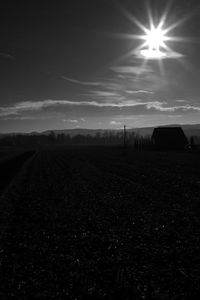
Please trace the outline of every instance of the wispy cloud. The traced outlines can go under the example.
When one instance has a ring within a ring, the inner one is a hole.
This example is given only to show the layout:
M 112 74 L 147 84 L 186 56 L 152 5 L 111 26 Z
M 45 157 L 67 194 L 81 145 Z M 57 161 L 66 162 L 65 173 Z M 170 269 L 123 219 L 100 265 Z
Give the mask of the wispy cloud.
M 102 82 L 98 82 L 90 81 L 92 82 L 78 80 L 76 79 L 64 76 L 61 76 L 61 78 L 69 82 L 76 84 L 87 86 L 101 86 L 102 84 Z
M 29 120 L 44 119 L 43 117 L 29 116 L 22 116 L 18 115 L 20 116 L 6 115 L 8 116 L 4 116 L 3 119 L 4 121 L 9 120 L 14 120 L 18 121 L 18 120 L 22 121 L 26 120 L 24 121 Z
M 154 92 L 153 91 L 143 90 L 126 90 L 126 93 L 129 94 L 154 94 Z
M 119 93 L 115 92 L 105 91 L 91 91 L 91 94 L 89 94 L 94 96 L 101 97 L 112 97 L 119 96 Z
M 184 103 L 189 101 L 182 99 L 178 100 L 180 99 L 174 101 L 177 102 Z
M 173 115 L 167 115 L 168 118 L 179 118 L 183 117 L 183 115 L 179 115 L 175 114 Z
M 120 102 L 121 103 L 108 102 L 102 103 L 104 102 L 90 101 L 78 101 L 62 100 L 58 100 L 46 99 L 48 100 L 38 101 L 31 101 L 19 102 L 15 104 L 12 106 L 8 106 L 0 107 L 0 116 L 12 115 L 17 114 L 24 111 L 35 111 L 54 106 L 85 106 L 106 107 L 121 107 L 125 106 L 126 107 L 138 105 L 142 105 L 143 103 L 139 100 L 135 100 Z
M 117 73 L 127 74 L 131 74 L 140 75 L 144 73 L 151 73 L 153 71 L 150 67 L 140 66 L 118 66 L 114 67 L 111 67 L 111 70 Z
M 159 57 L 160 61 L 162 58 L 162 60 L 171 59 L 175 59 L 180 58 L 184 56 L 182 53 L 180 53 L 170 50 L 166 51 L 164 54 L 166 55 Z M 136 58 L 137 57 L 139 59 L 143 59 L 144 61 L 144 56 L 142 55 L 141 50 L 138 50 L 134 52 Z M 156 57 L 153 57 L 148 59 L 152 60 L 158 60 L 158 58 Z
M 14 56 L 7 53 L 1 52 L 0 53 L 0 57 L 1 57 L 12 60 L 14 59 Z
M 122 101 L 117 103 L 113 101 L 114 102 L 109 102 L 87 101 L 78 101 L 62 100 L 58 100 L 46 99 L 48 100 L 38 101 L 31 101 L 19 102 L 11 106 L 6 106 L 0 107 L 0 117 L 3 117 L 11 115 L 16 115 L 26 111 L 36 111 L 44 109 L 49 107 L 72 106 L 89 106 L 102 108 L 107 107 L 117 107 L 121 108 L 126 107 L 133 107 L 139 105 L 144 105 L 148 104 L 141 101 L 143 100 L 137 99 L 139 100 L 130 100 Z
M 19 120 L 23 121 L 30 120 L 44 120 L 56 119 L 61 120 L 64 116 L 65 114 L 58 112 L 50 112 L 43 114 L 44 113 L 39 114 L 35 114 L 30 111 L 26 114 L 12 114 L 5 116 L 6 115 L 2 116 L 0 114 L 0 117 L 2 117 L 2 120 Z
M 126 93 L 126 95 L 137 94 L 142 94 L 147 96 L 161 90 L 167 86 L 169 82 L 165 76 L 160 76 L 156 70 L 154 70 L 153 66 L 146 65 L 136 66 L 131 65 L 127 66 L 126 64 L 122 66 L 115 66 L 111 67 L 111 70 L 114 71 L 113 78 L 113 82 L 118 84 L 121 87 L 117 90 L 112 90 L 122 94 Z
M 87 121 L 83 118 L 79 118 L 81 119 L 64 119 L 62 120 L 63 122 L 76 123 L 76 124 L 80 122 L 79 121 L 83 122 Z
M 79 120 L 74 119 L 63 119 L 63 122 L 76 123 L 77 125 L 78 121 Z
M 153 109 L 164 112 L 174 112 L 179 110 L 180 111 L 195 111 L 200 112 L 200 107 L 187 104 L 188 105 L 172 106 L 167 106 L 169 107 L 163 106 L 163 103 L 154 101 L 156 102 L 147 103 L 149 104 L 146 105 L 147 109 Z
M 57 109 L 64 106 L 66 107 L 70 106 L 79 107 L 83 107 L 110 108 L 119 108 L 121 109 L 126 108 L 130 108 L 139 107 L 143 108 L 145 114 L 145 109 L 150 110 L 154 110 L 164 112 L 173 112 L 177 111 L 182 112 L 193 111 L 200 112 L 200 107 L 188 104 L 184 105 L 170 106 L 165 102 L 161 101 L 145 101 L 140 99 L 132 100 L 125 100 L 118 102 L 111 101 L 107 102 L 89 101 L 78 101 L 60 100 L 56 100 L 48 99 L 41 101 L 31 101 L 19 102 L 11 106 L 6 106 L 0 107 L 0 117 L 4 118 L 10 116 L 17 117 L 15 116 L 20 115 L 25 112 L 30 112 L 39 111 L 50 107 L 54 107 Z M 77 121 L 70 118 L 71 122 L 75 122 Z M 83 117 L 81 121 L 85 120 Z
M 112 81 L 110 80 L 108 81 L 103 83 L 102 85 L 105 89 L 114 91 L 118 91 L 121 90 L 122 86 L 121 87 L 121 83 L 117 82 L 116 81 L 113 77 Z

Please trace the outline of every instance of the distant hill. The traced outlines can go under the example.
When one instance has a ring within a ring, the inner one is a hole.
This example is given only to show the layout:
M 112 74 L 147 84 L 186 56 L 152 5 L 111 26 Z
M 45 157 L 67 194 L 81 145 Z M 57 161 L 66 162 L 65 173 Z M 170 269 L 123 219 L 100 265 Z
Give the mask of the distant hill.
M 42 132 L 41 134 L 49 135 L 52 131 L 57 135 L 60 134 L 70 135 L 72 137 L 78 135 L 89 135 L 94 136 L 98 133 L 102 134 L 106 132 L 110 132 L 114 133 L 123 131 L 123 129 L 83 129 L 79 128 L 81 129 L 74 129 L 56 130 L 50 130 Z M 135 128 L 127 129 L 127 132 L 134 132 L 141 135 L 145 136 L 147 135 L 151 135 L 154 127 L 149 127 L 145 128 Z
M 56 135 L 59 134 L 67 134 L 73 137 L 74 136 L 79 134 L 84 135 L 89 135 L 93 136 L 96 135 L 97 132 L 101 133 L 108 132 L 118 132 L 123 130 L 124 129 L 119 130 L 113 129 L 84 129 L 79 128 L 75 129 L 69 129 L 57 130 L 53 130 L 53 131 Z M 169 127 L 177 126 L 181 126 L 187 136 L 200 136 L 200 124 L 196 124 L 192 125 L 188 124 L 189 125 L 170 124 L 172 125 L 162 125 L 165 126 L 171 126 Z M 153 132 L 153 129 L 159 126 L 152 126 L 154 127 L 149 127 L 135 128 L 127 129 L 127 132 L 134 132 L 140 135 L 145 136 L 151 136 Z M 41 133 L 46 135 L 50 134 L 51 130 L 48 130 Z

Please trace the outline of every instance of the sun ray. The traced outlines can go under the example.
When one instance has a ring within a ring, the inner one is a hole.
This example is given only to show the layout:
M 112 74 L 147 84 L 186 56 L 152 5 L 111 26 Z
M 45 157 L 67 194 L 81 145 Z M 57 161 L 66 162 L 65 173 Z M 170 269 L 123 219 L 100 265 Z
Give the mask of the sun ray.
M 114 63 L 114 65 L 118 64 L 123 61 L 131 57 L 135 54 L 135 49 L 131 49 L 131 50 L 127 52 L 119 57 L 117 59 L 113 60 L 111 64 L 113 65 Z
M 166 51 L 170 52 L 174 51 L 166 44 L 165 43 L 163 47 Z
M 142 62 L 142 63 L 140 67 L 141 70 L 144 70 L 147 64 L 147 60 L 145 58 Z M 139 75 L 140 74 L 136 75 L 135 80 L 137 80 L 139 76 Z
M 168 2 L 165 9 L 163 14 L 160 20 L 159 25 L 161 27 L 163 27 L 166 21 L 170 10 L 172 5 L 173 0 L 172 0 L 168 1 Z
M 186 15 L 184 16 L 180 19 L 175 22 L 168 27 L 166 29 L 166 33 L 167 33 L 178 27 L 189 20 L 190 18 L 196 14 L 196 10 L 197 12 L 200 8 L 200 4 L 198 7 L 195 7 L 197 8 Z
M 144 39 L 144 35 L 142 36 L 143 35 L 139 35 L 124 33 L 112 33 L 112 32 L 110 33 L 106 32 L 106 35 L 108 35 L 112 37 L 113 38 L 129 39 L 131 40 L 136 39 L 141 40 L 139 39 Z
M 146 4 L 147 11 L 149 22 L 149 24 L 150 28 L 153 23 L 153 18 L 152 14 L 151 9 L 148 2 Z
M 159 64 L 160 72 L 162 76 L 165 76 L 165 71 L 164 67 L 163 60 L 159 60 Z
M 178 61 L 185 69 L 186 70 L 189 72 L 193 74 L 194 72 L 194 68 L 192 64 L 187 61 L 182 59 L 183 58 L 178 58 Z
M 120 9 L 120 10 L 126 18 L 132 22 L 134 24 L 138 26 L 138 28 L 139 28 L 143 31 L 145 32 L 146 31 L 146 27 L 135 17 L 123 6 L 122 6 L 119 2 L 118 5 Z
M 142 49 L 147 45 L 146 40 L 144 43 L 140 45 L 136 48 L 135 47 L 135 52 L 136 52 Z

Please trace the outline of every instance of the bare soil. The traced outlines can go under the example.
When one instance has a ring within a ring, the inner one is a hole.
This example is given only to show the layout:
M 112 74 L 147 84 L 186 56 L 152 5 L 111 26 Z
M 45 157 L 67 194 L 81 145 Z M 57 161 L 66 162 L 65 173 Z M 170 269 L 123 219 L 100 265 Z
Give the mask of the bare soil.
M 139 152 L 128 149 L 125 154 L 120 148 L 88 147 L 61 148 L 43 149 L 23 164 L 12 182 L 2 194 L 0 200 L 1 233 L 0 240 L 0 299 L 7 299 L 13 297 L 19 299 L 41 298 L 78 299 L 198 299 L 200 292 L 200 154 L 192 152 Z

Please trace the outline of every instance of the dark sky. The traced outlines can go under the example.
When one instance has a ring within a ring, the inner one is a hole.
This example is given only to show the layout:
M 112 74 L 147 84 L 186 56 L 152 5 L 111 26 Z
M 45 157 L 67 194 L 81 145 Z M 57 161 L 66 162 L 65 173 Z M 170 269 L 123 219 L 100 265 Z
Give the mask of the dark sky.
M 0 8 L 0 31 L 1 35 L 0 52 L 0 77 L 1 81 L 0 98 L 0 132 L 20 131 L 27 132 L 35 130 L 40 131 L 48 129 L 71 128 L 79 127 L 84 128 L 120 128 L 124 123 L 129 127 L 137 127 L 167 124 L 200 123 L 200 79 L 200 4 L 198 0 L 157 0 L 153 1 L 143 0 L 83 0 L 65 1 L 25 1 L 1 1 Z M 167 16 L 163 28 L 168 28 L 173 24 L 178 23 L 167 35 L 179 39 L 165 42 L 171 49 L 166 58 L 161 60 L 146 60 L 137 54 L 135 49 L 141 44 L 141 40 L 130 38 L 131 35 L 144 35 L 143 31 L 134 22 L 135 18 L 141 22 L 145 27 L 149 28 L 148 6 L 151 11 L 154 24 L 158 24 L 161 17 L 168 10 Z

